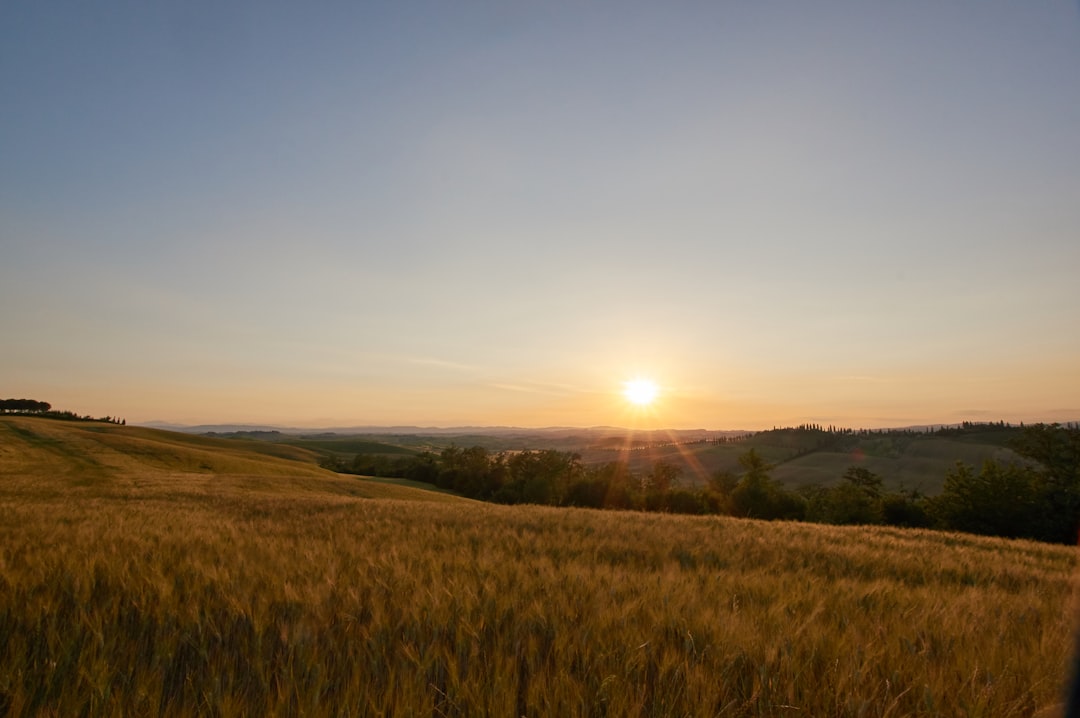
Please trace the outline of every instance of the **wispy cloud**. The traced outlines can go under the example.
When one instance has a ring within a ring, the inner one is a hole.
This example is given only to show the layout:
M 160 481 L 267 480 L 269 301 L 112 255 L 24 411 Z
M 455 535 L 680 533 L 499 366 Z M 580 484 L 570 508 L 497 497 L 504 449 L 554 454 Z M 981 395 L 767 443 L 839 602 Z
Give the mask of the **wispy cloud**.
M 507 382 L 494 382 L 487 385 L 492 388 L 505 391 L 556 396 L 564 396 L 590 394 L 595 392 L 573 385 L 536 382 L 513 383 Z
M 434 357 L 401 357 L 397 360 L 407 363 L 420 366 L 430 366 L 464 372 L 475 372 L 481 369 L 479 366 L 446 360 Z
M 833 377 L 834 381 L 842 382 L 863 383 L 888 383 L 895 382 L 896 378 L 890 378 L 871 375 L 847 375 Z

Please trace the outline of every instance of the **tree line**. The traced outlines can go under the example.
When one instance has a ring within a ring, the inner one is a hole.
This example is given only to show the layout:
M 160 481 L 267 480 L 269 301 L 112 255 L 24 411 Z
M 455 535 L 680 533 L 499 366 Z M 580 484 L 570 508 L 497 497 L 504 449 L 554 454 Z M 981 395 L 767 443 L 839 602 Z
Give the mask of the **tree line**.
M 1036 465 L 1022 465 L 988 461 L 976 472 L 975 467 L 959 464 L 947 475 L 942 494 L 932 499 L 935 518 L 947 527 L 966 532 L 1015 538 L 1027 538 L 1056 543 L 1073 544 L 1077 542 L 1080 523 L 1080 425 L 1037 424 L 1025 428 L 1023 432 L 1012 444 L 1012 449 Z
M 323 466 L 346 473 L 385 477 L 398 477 L 433 484 L 471 498 L 505 504 L 527 503 L 590 508 L 653 511 L 687 514 L 716 514 L 770 520 L 806 520 L 833 523 L 890 523 L 909 526 L 930 525 L 919 503 L 922 497 L 914 493 L 884 493 L 881 488 L 881 478 L 862 468 L 853 466 L 844 477 L 847 481 L 836 487 L 789 491 L 771 476 L 772 467 L 753 447 L 739 457 L 740 472 L 715 472 L 703 486 L 683 486 L 680 467 L 663 461 L 655 462 L 646 473 L 633 472 L 625 462 L 617 461 L 585 466 L 578 454 L 550 449 L 513 452 L 493 452 L 479 446 L 464 448 L 451 446 L 438 453 L 426 452 L 406 458 L 361 454 L 348 464 L 329 458 Z
M 80 415 L 74 412 L 66 410 L 53 410 L 52 405 L 48 402 L 26 399 L 0 399 L 0 414 L 37 416 L 68 421 L 87 421 L 111 423 L 121 425 L 126 425 L 126 419 L 111 416 L 99 417 L 94 417 L 90 415 Z
M 51 410 L 52 406 L 47 402 L 28 399 L 4 399 L 0 401 L 0 412 L 5 413 L 17 413 L 38 414 L 47 412 Z
M 1027 427 L 1012 448 L 1032 463 L 1017 464 L 988 461 L 979 469 L 960 463 L 947 473 L 942 493 L 932 497 L 913 491 L 885 491 L 881 477 L 862 466 L 850 466 L 833 486 L 814 485 L 790 491 L 771 476 L 772 466 L 753 447 L 739 457 L 739 471 L 714 473 L 703 486 L 683 486 L 679 467 L 659 460 L 645 474 L 632 471 L 624 461 L 585 466 L 578 454 L 551 449 L 495 453 L 479 446 L 456 447 L 404 457 L 359 454 L 349 464 L 330 458 L 323 465 L 338 471 L 366 475 L 404 478 L 436 485 L 474 499 L 510 504 L 522 503 L 691 514 L 714 514 L 770 520 L 794 520 L 833 524 L 921 527 L 1060 543 L 1076 543 L 1080 516 L 1080 427 L 1039 424 Z

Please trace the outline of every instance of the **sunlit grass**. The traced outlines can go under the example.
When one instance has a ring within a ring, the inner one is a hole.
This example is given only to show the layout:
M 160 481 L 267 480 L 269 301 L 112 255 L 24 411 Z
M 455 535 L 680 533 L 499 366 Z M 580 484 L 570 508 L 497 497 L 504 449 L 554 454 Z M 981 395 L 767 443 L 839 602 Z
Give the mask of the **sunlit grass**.
M 487 505 L 409 488 L 301 471 L 296 476 L 162 472 L 92 478 L 68 496 L 69 476 L 58 478 L 23 464 L 23 473 L 0 472 L 0 713 L 12 715 L 290 715 L 931 716 L 1029 716 L 1059 701 L 1069 645 L 1074 548 L 897 529 L 858 529 L 629 513 Z M 443 499 L 454 503 L 359 498 L 344 489 L 351 485 Z

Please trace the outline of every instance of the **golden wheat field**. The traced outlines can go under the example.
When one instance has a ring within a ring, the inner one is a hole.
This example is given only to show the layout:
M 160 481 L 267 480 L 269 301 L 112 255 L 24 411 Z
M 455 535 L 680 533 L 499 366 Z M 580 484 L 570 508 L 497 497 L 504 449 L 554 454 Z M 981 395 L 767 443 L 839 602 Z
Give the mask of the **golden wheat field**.
M 113 716 L 1024 716 L 1055 713 L 1069 662 L 1075 548 L 929 532 L 766 523 L 734 519 L 488 505 L 324 472 L 299 457 L 244 456 L 229 446 L 127 427 L 79 427 L 41 420 L 0 420 L 0 715 Z

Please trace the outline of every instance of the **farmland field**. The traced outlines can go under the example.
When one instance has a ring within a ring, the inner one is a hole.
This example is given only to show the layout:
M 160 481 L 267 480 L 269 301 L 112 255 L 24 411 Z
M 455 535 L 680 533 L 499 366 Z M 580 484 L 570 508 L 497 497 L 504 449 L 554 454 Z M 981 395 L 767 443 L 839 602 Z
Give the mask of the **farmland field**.
M 1050 716 L 1062 693 L 1071 642 L 1076 548 L 921 531 L 769 523 L 723 518 L 486 505 L 406 485 L 344 477 L 318 469 L 310 455 L 269 456 L 254 442 L 226 442 L 136 428 L 0 418 L 0 715 L 257 715 L 960 716 Z

